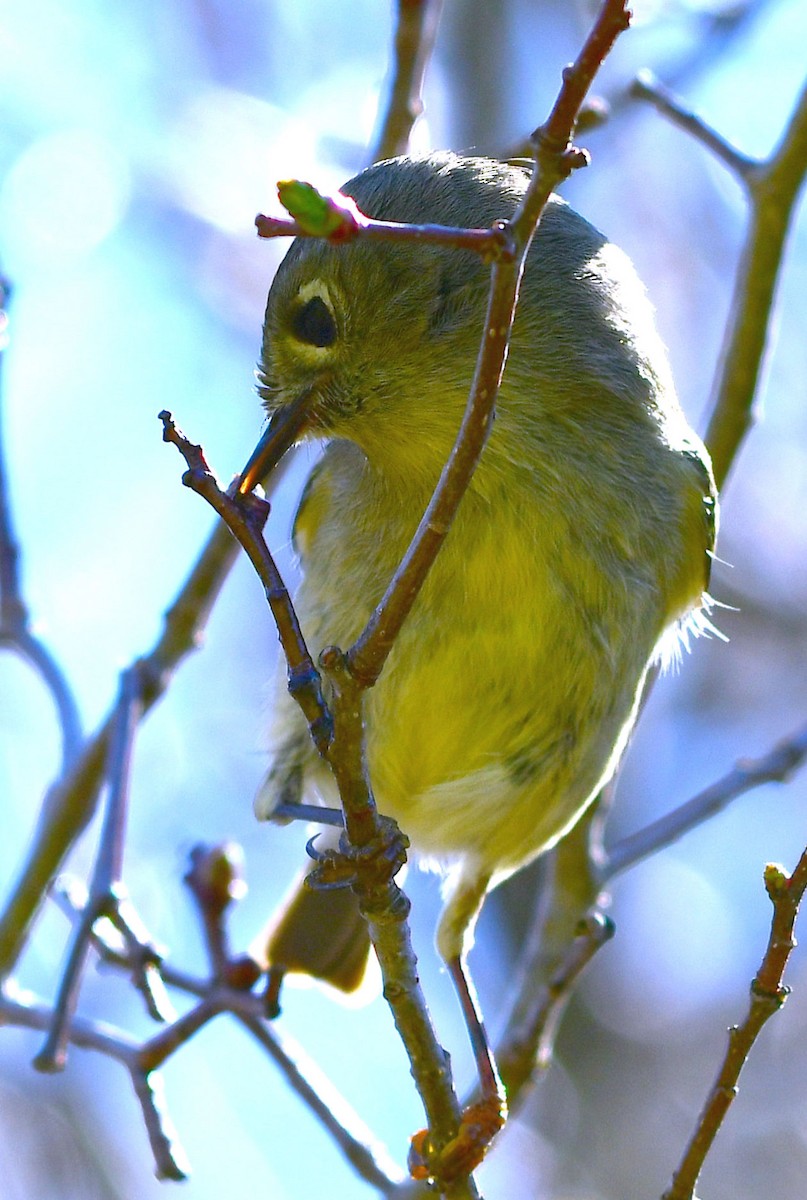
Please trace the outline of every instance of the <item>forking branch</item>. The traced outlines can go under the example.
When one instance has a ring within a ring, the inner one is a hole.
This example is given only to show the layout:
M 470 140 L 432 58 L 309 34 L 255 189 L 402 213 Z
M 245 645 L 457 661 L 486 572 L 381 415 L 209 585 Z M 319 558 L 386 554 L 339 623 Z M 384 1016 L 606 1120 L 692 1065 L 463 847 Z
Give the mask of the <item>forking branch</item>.
M 596 951 L 608 938 L 595 909 L 599 891 L 616 875 L 698 827 L 745 792 L 770 781 L 783 782 L 803 766 L 807 752 L 807 736 L 803 727 L 758 759 L 747 759 L 677 808 L 609 848 L 604 846 L 602 813 L 588 813 L 552 855 L 554 870 L 547 912 L 537 911 L 517 966 L 519 985 L 497 1054 L 515 1105 L 527 1084 L 544 1065 L 552 1028 L 569 996 L 565 984 L 580 958 Z M 754 399 L 764 360 L 779 275 L 794 207 L 807 170 L 807 92 L 803 92 L 772 156 L 766 161 L 753 160 L 731 145 L 652 76 L 644 71 L 632 89 L 715 153 L 748 190 L 752 213 L 737 275 L 722 359 L 716 373 L 707 441 L 718 481 L 725 483 L 751 423 Z M 726 1111 L 711 1106 L 708 1120 L 720 1124 Z M 739 1043 L 749 1052 L 751 1040 Z M 712 1125 L 709 1145 L 718 1130 Z M 683 1192 L 670 1193 L 680 1200 Z
M 37 854 L 32 860 L 37 866 L 27 892 L 17 893 L 18 905 L 11 910 L 15 919 L 0 926 L 0 934 L 11 931 L 11 942 L 0 940 L 0 946 L 9 947 L 9 964 L 15 959 L 20 947 L 21 929 L 26 929 L 37 902 L 43 894 L 44 881 L 50 879 L 71 840 L 86 822 L 94 804 L 92 796 L 107 754 L 111 725 L 107 722 L 95 740 L 88 745 L 79 765 L 62 792 L 54 813 L 66 814 L 64 823 L 56 822 L 56 835 L 40 838 Z M 202 614 L 193 611 L 199 600 L 200 593 L 197 588 L 191 597 L 182 595 L 191 602 L 168 621 L 173 636 L 170 649 L 163 639 L 146 671 L 149 682 L 146 699 L 146 708 L 151 705 L 164 688 L 180 654 L 191 648 L 195 634 L 206 615 L 205 600 L 201 602 Z M 221 560 L 217 559 L 218 566 L 209 561 L 204 571 L 205 587 L 211 587 L 208 596 L 214 594 L 221 581 Z M 94 1030 L 87 1024 L 77 1020 L 71 1023 L 71 1035 L 77 1043 L 90 1045 Z M 218 548 L 225 557 L 234 553 L 234 544 L 224 529 L 219 527 L 214 539 L 218 538 Z M 28 1024 L 21 1010 L 10 1008 L 2 1015 L 11 1023 Z M 39 1013 L 37 1028 L 45 1028 L 44 1017 Z M 592 927 L 593 944 L 597 944 L 596 928 Z M 576 962 L 569 958 L 569 969 L 573 972 Z M 74 798 L 61 808 L 65 796 Z M 170 969 L 163 972 L 168 982 L 171 974 Z M 99 1037 L 96 1049 L 105 1049 Z M 399 10 L 410 6 L 402 2 Z M 481 231 L 489 238 L 490 231 Z
M 325 755 L 338 784 L 349 842 L 353 849 L 351 878 L 367 920 L 385 983 L 385 992 L 405 1045 L 429 1123 L 429 1138 L 436 1151 L 430 1170 L 448 1197 L 476 1193 L 468 1174 L 452 1177 L 440 1154 L 459 1139 L 460 1113 L 444 1052 L 436 1041 L 414 969 L 415 961 L 405 924 L 408 903 L 392 881 L 401 859 L 376 812 L 366 765 L 362 711 L 363 693 L 376 679 L 443 543 L 484 448 L 505 363 L 524 261 L 539 219 L 554 187 L 573 170 L 587 164 L 587 155 L 571 145 L 576 116 L 591 83 L 617 36 L 629 25 L 626 5 L 609 1 L 603 7 L 576 62 L 564 70 L 562 87 L 548 120 L 534 133 L 535 163 L 528 188 L 512 219 L 495 227 L 512 238 L 513 254 L 494 261 L 486 316 L 471 392 L 457 439 L 412 542 L 367 627 L 346 654 L 334 647 L 324 652 L 319 660 L 332 685 L 333 740 Z M 295 204 L 294 216 L 307 232 L 318 232 L 336 242 L 361 236 L 367 219 L 346 206 L 318 203 L 318 195 L 292 184 L 281 189 Z M 253 484 L 254 455 L 232 497 L 249 492 Z M 189 442 L 179 437 L 165 413 L 166 437 L 176 443 L 188 460 Z M 183 481 L 198 490 L 194 472 L 189 470 Z M 331 874 L 342 869 L 335 861 L 324 865 Z M 370 854 L 373 843 L 382 849 Z
M 717 485 L 721 490 L 753 419 L 753 403 L 768 342 L 770 319 L 787 236 L 807 169 L 807 83 L 803 89 L 778 146 L 766 160 L 753 159 L 737 150 L 649 74 L 645 71 L 637 80 L 633 90 L 638 97 L 650 101 L 665 115 L 709 148 L 742 184 L 748 196 L 751 216 L 741 255 L 721 360 L 713 387 L 712 410 L 705 441 L 710 452 Z

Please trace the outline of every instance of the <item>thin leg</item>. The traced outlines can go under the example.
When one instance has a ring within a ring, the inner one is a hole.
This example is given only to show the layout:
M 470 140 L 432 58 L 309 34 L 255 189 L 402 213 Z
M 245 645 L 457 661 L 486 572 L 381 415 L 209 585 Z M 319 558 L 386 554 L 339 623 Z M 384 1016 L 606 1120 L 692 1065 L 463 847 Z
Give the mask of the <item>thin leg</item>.
M 427 1129 L 412 1138 L 409 1166 L 414 1178 L 436 1178 L 444 1182 L 468 1176 L 482 1161 L 493 1139 L 505 1122 L 507 1111 L 506 1096 L 485 1031 L 475 990 L 464 965 L 464 952 L 472 942 L 473 928 L 490 882 L 490 877 L 467 864 L 452 891 L 441 918 L 437 933 L 437 945 L 456 989 L 477 1067 L 480 1085 L 479 1099 L 464 1109 L 457 1135 L 438 1151 L 432 1148 Z
M 464 1109 L 457 1135 L 437 1152 L 431 1149 L 428 1130 L 423 1130 L 412 1138 L 409 1159 L 410 1172 L 416 1179 L 435 1178 L 445 1183 L 469 1176 L 482 1161 L 493 1139 L 505 1123 L 507 1112 L 506 1097 L 481 1018 L 473 986 L 465 971 L 461 958 L 457 957 L 448 962 L 447 966 L 459 998 L 477 1066 L 480 1083 L 480 1098 Z
M 478 1001 L 473 984 L 465 969 L 461 958 L 455 958 L 446 964 L 458 995 L 478 1072 L 483 1103 L 495 1101 L 502 1114 L 502 1124 L 506 1113 L 506 1096 L 484 1026 Z

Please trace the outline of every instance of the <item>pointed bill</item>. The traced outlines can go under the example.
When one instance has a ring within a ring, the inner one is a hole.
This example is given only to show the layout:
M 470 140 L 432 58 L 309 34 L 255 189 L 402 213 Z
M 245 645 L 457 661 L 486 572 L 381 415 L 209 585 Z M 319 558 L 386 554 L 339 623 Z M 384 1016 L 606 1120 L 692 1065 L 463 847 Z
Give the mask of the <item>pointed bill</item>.
M 287 451 L 304 433 L 313 397 L 312 389 L 305 389 L 293 400 L 275 411 L 265 431 L 242 472 L 237 492 L 245 496 L 267 477 Z

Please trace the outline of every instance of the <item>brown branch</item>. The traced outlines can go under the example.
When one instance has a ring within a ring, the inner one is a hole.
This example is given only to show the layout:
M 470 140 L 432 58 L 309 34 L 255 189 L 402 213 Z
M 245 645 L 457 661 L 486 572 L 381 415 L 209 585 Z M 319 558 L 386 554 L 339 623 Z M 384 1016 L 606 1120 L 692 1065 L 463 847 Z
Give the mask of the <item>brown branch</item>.
M 701 142 L 735 174 L 746 182 L 756 165 L 756 160 L 742 153 L 694 112 L 686 108 L 675 94 L 661 83 L 651 71 L 643 70 L 637 76 L 629 91 L 633 97 L 650 102 L 660 113 Z
M 345 222 L 325 238 L 339 245 L 360 238 L 375 241 L 408 242 L 430 244 L 475 252 L 485 261 L 511 260 L 514 253 L 512 242 L 502 222 L 489 229 L 475 229 L 427 224 L 422 225 L 375 220 L 357 212 L 354 218 L 345 217 Z M 263 238 L 288 237 L 321 238 L 322 234 L 313 231 L 293 219 L 267 216 L 260 213 L 255 219 L 258 236 Z
M 369 623 L 347 654 L 350 671 L 365 686 L 373 685 L 445 539 L 480 458 L 490 430 L 498 388 L 504 368 L 524 263 L 535 229 L 553 188 L 574 169 L 586 165 L 587 156 L 570 145 L 575 119 L 593 78 L 620 32 L 627 28 L 629 18 L 625 3 L 606 1 L 575 63 L 564 70 L 561 89 L 547 122 L 533 133 L 536 165 L 530 183 L 512 219 L 503 225 L 515 241 L 516 257 L 493 262 L 488 307 L 471 390 L 459 434 L 431 499 L 411 543 Z
M 161 1081 L 157 1075 L 145 1076 L 138 1064 L 139 1044 L 127 1034 L 104 1024 L 73 1017 L 69 1025 L 69 1041 L 77 1047 L 99 1052 L 122 1063 L 128 1071 L 142 1110 L 159 1177 L 177 1180 L 185 1179 L 187 1173 L 186 1157 L 175 1134 L 163 1102 Z M 0 1024 L 38 1031 L 47 1031 L 53 1024 L 53 1011 L 30 993 L 17 988 L 13 981 L 6 981 L 0 992 Z
M 787 236 L 797 199 L 807 171 L 807 85 L 803 90 L 777 149 L 765 160 L 757 161 L 740 154 L 671 95 L 646 78 L 639 86 L 638 94 L 648 99 L 712 150 L 730 168 L 747 190 L 752 213 L 740 259 L 721 359 L 713 387 L 712 413 L 705 440 L 711 454 L 716 482 L 722 489 L 742 442 L 753 424 L 753 403 L 767 347 L 771 314 Z
M 362 1179 L 385 1195 L 394 1196 L 404 1178 L 400 1168 L 358 1115 L 337 1091 L 329 1080 L 299 1046 L 293 1046 L 285 1036 L 282 1042 L 258 1017 L 244 1016 L 240 1021 L 274 1061 L 290 1087 L 330 1135 L 347 1160 Z
M 168 1112 L 165 1100 L 162 1077 L 156 1072 L 147 1073 L 131 1068 L 130 1075 L 135 1094 L 141 1107 L 144 1123 L 154 1159 L 155 1173 L 158 1179 L 181 1182 L 190 1175 L 190 1165 Z
M 406 921 L 410 905 L 392 878 L 405 858 L 405 842 L 391 822 L 382 822 L 376 811 L 366 770 L 361 712 L 361 689 L 348 671 L 341 652 L 335 649 L 323 652 L 320 660 L 336 692 L 332 712 L 325 707 L 318 674 L 312 664 L 292 604 L 261 534 L 269 506 L 250 493 L 223 493 L 206 463 L 200 447 L 190 442 L 176 427 L 168 413 L 163 412 L 164 439 L 175 444 L 189 466 L 182 481 L 211 504 L 244 547 L 262 583 L 290 663 L 290 677 L 294 664 L 309 678 L 316 676 L 317 700 L 312 709 L 302 689 L 290 689 L 310 723 L 327 724 L 328 735 L 320 747 L 334 773 L 340 791 L 348 836 L 355 850 L 346 875 L 343 860 L 325 859 L 317 869 L 320 884 L 351 883 L 359 896 L 382 971 L 387 996 L 408 1054 L 430 1124 L 446 1142 L 456 1133 L 460 1110 L 452 1083 L 448 1056 L 438 1043 L 418 981 L 416 962 Z M 476 1194 L 470 1189 L 456 1192 L 457 1197 Z
M 175 444 L 189 466 L 182 483 L 203 497 L 213 507 L 239 544 L 244 548 L 264 588 L 266 598 L 272 612 L 289 669 L 289 690 L 299 704 L 308 722 L 312 737 L 321 753 L 325 751 L 331 739 L 332 719 L 322 693 L 321 680 L 307 647 L 287 589 L 262 535 L 262 530 L 269 513 L 269 503 L 251 493 L 234 497 L 222 491 L 204 459 L 201 447 L 190 442 L 176 426 L 169 412 L 163 411 L 158 415 L 163 424 L 163 440 Z
M 106 1025 L 71 1016 L 67 1029 L 68 1041 L 78 1047 L 95 1050 L 125 1064 L 142 1108 L 159 1178 L 182 1179 L 190 1170 L 166 1110 L 161 1081 L 156 1070 L 212 1018 L 227 1013 L 237 1019 L 266 1051 L 294 1091 L 318 1119 L 363 1179 L 387 1196 L 397 1195 L 403 1175 L 388 1153 L 318 1067 L 287 1037 L 281 1037 L 266 1021 L 264 997 L 250 990 L 257 977 L 255 965 L 247 972 L 244 959 L 229 957 L 225 914 L 230 905 L 246 893 L 240 874 L 240 849 L 229 844 L 219 847 L 197 847 L 192 853 L 186 881 L 194 897 L 206 937 L 211 976 L 201 980 L 165 963 L 160 967 L 165 983 L 198 999 L 198 1004 L 155 1036 L 141 1043 Z M 54 1023 L 54 1011 L 9 981 L 0 992 L 0 1024 L 36 1030 L 49 1030 Z M 132 971 L 137 964 L 131 948 L 110 922 L 101 919 L 92 930 L 92 943 L 104 962 L 119 970 Z M 60 906 L 72 922 L 83 921 L 86 895 L 83 885 L 66 883 L 54 893 Z
M 780 866 L 770 864 L 765 868 L 764 883 L 774 910 L 767 949 L 757 973 L 751 984 L 749 1010 L 743 1023 L 730 1029 L 726 1053 L 719 1072 L 670 1187 L 661 1200 L 694 1200 L 694 1190 L 704 1161 L 737 1093 L 740 1073 L 763 1026 L 782 1006 L 790 990 L 782 982 L 789 955 L 795 945 L 794 926 L 799 906 L 807 884 L 807 849 L 790 877 Z
M 557 1031 L 574 986 L 590 959 L 613 936 L 613 923 L 595 909 L 601 889 L 593 867 L 591 847 L 592 827 L 598 819 L 591 809 L 547 857 L 544 870 L 549 874 L 540 890 L 544 904 L 536 904 L 535 917 L 515 968 L 514 1001 L 496 1050 L 496 1060 L 507 1090 L 509 1108 L 515 1112 L 527 1094 L 531 1083 L 550 1066 Z
M 373 153 L 373 162 L 407 153 L 412 129 L 423 112 L 422 90 L 425 73 L 434 47 L 443 0 L 397 0 L 397 20 L 394 41 L 394 67 L 388 102 L 377 145 Z

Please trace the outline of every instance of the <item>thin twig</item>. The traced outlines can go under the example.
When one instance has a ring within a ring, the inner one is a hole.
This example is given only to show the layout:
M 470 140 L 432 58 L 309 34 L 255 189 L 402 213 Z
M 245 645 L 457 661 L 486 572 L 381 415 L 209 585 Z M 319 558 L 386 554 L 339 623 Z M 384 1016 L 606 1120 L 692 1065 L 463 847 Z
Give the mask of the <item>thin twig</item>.
M 294 1045 L 285 1037 L 281 1040 L 275 1031 L 255 1017 L 243 1016 L 240 1021 L 274 1061 L 288 1084 L 329 1134 L 342 1153 L 355 1169 L 359 1177 L 385 1195 L 393 1195 L 397 1184 L 405 1178 L 401 1169 L 355 1111 L 336 1090 L 315 1062 L 308 1057 L 300 1046 Z
M 771 313 L 787 237 L 797 199 L 807 171 L 807 84 L 803 89 L 777 149 L 764 161 L 751 160 L 729 146 L 727 142 L 660 86 L 646 77 L 639 86 L 638 94 L 653 101 L 663 112 L 701 141 L 727 165 L 747 190 L 752 213 L 739 263 L 722 355 L 713 386 L 712 413 L 705 440 L 711 455 L 716 483 L 722 489 L 741 444 L 753 423 L 753 403 L 767 347 Z
M 324 705 L 319 677 L 308 652 L 293 607 L 262 535 L 267 505 L 252 494 L 226 494 L 218 485 L 199 448 L 177 429 L 169 413 L 161 413 L 165 440 L 174 443 L 189 466 L 182 481 L 211 504 L 244 547 L 263 585 L 290 664 L 290 677 L 295 669 L 308 679 L 316 681 L 316 691 L 307 710 L 300 687 L 293 694 L 308 718 L 329 731 L 321 747 L 336 775 L 345 814 L 345 824 L 352 844 L 360 849 L 351 866 L 388 989 L 395 1018 L 407 1046 L 429 1121 L 449 1138 L 455 1133 L 459 1118 L 459 1104 L 453 1090 L 448 1058 L 437 1040 L 418 982 L 416 960 L 406 925 L 409 903 L 392 878 L 401 865 L 403 844 L 394 833 L 378 852 L 375 845 L 383 827 L 375 811 L 364 762 L 358 685 L 347 670 L 339 651 L 324 652 L 320 661 L 329 674 L 338 697 L 332 712 Z M 192 872 L 187 879 L 197 895 L 196 877 Z M 324 874 L 330 863 L 319 866 L 318 873 Z M 363 857 L 361 847 L 369 848 Z
M 474 229 L 426 224 L 402 223 L 372 219 L 358 213 L 356 219 L 349 219 L 326 239 L 340 244 L 360 238 L 372 241 L 411 242 L 474 251 L 486 262 L 513 260 L 513 245 L 503 222 L 488 228 Z M 293 219 L 267 216 L 260 213 L 255 219 L 258 236 L 264 238 L 287 237 L 320 238 L 321 234 L 312 231 Z
M 471 390 L 459 434 L 416 533 L 369 623 L 347 654 L 350 672 L 367 687 L 374 683 L 446 537 L 460 503 L 478 463 L 490 431 L 496 398 L 506 359 L 524 262 L 534 233 L 552 189 L 573 170 L 586 164 L 588 156 L 570 146 L 574 125 L 580 107 L 599 67 L 619 34 L 627 28 L 629 17 L 625 4 L 607 0 L 574 64 L 564 70 L 561 89 L 548 119 L 533 135 L 536 165 L 528 187 L 511 221 L 504 223 L 516 246 L 515 259 L 493 262 L 487 313 Z
M 15 887 L 0 920 L 0 978 L 12 971 L 24 945 L 33 920 L 52 880 L 73 843 L 91 819 L 96 809 L 114 721 L 114 711 L 84 747 L 70 771 L 49 790 L 42 807 L 32 846 Z M 212 606 L 238 553 L 238 547 L 225 527 L 218 524 L 172 607 L 167 611 L 161 636 L 149 654 L 136 662 L 144 677 L 143 712 L 147 712 L 163 694 L 181 660 L 198 645 Z
M 784 1004 L 790 989 L 783 985 L 783 977 L 789 956 L 795 945 L 794 926 L 799 906 L 807 884 L 807 849 L 790 877 L 778 865 L 768 864 L 764 874 L 765 887 L 774 909 L 767 948 L 759 969 L 751 984 L 749 1010 L 743 1023 L 730 1029 L 727 1050 L 719 1072 L 670 1187 L 661 1200 L 694 1200 L 694 1190 L 704 1161 L 738 1091 L 738 1079 L 750 1052 L 763 1026 Z
M 166 1106 L 162 1077 L 156 1071 L 147 1073 L 131 1068 L 130 1076 L 135 1094 L 141 1107 L 144 1123 L 154 1159 L 155 1173 L 158 1179 L 181 1182 L 190 1175 L 190 1165 Z
M 398 0 L 396 29 L 394 39 L 394 64 L 388 102 L 377 145 L 373 153 L 373 162 L 406 153 L 414 124 L 423 112 L 422 90 L 425 73 L 434 47 L 443 0 Z
M 55 706 L 61 740 L 61 774 L 66 773 L 77 760 L 83 739 L 81 719 L 76 698 L 59 663 L 43 641 L 34 635 L 26 627 L 10 631 L 5 628 L 0 630 L 0 646 L 18 655 L 33 668 L 48 691 Z M 2 473 L 2 448 L 0 448 L 0 473 Z
M 537 1076 L 549 1067 L 557 1031 L 574 985 L 590 959 L 612 937 L 613 925 L 595 909 L 601 889 L 593 867 L 591 848 L 592 826 L 598 819 L 591 809 L 546 858 L 533 922 L 516 965 L 513 991 L 514 1001 L 496 1049 L 496 1060 L 507 1090 L 508 1107 L 515 1112 Z
M 140 1047 L 131 1036 L 103 1023 L 72 1017 L 69 1026 L 69 1039 L 75 1046 L 99 1052 L 122 1063 L 128 1071 L 142 1110 L 159 1178 L 183 1180 L 188 1174 L 187 1162 L 165 1108 L 160 1077 L 155 1073 L 147 1076 L 140 1067 L 138 1059 Z M 18 988 L 10 979 L 0 990 L 0 1025 L 14 1026 L 37 1031 L 47 1031 L 53 1024 L 53 1011 L 29 992 Z
M 697 114 L 687 108 L 673 92 L 662 84 L 650 70 L 642 70 L 631 85 L 630 94 L 636 98 L 649 101 L 660 113 L 701 142 L 735 174 L 746 182 L 757 164 L 757 160 L 741 152 L 710 126 Z
M 149 941 L 138 945 L 138 953 L 133 953 L 135 934 L 133 918 L 119 915 L 119 903 L 131 909 L 121 881 L 133 742 L 141 707 L 141 693 L 137 672 L 131 669 L 122 674 L 113 736 L 110 740 L 107 773 L 109 788 L 104 819 L 88 897 L 80 919 L 75 926 L 55 1006 L 53 1023 L 43 1046 L 33 1063 L 38 1070 L 49 1072 L 61 1070 L 65 1065 L 70 1023 L 76 1009 L 85 965 L 90 948 L 93 924 L 102 917 L 108 918 L 128 942 L 131 958 L 137 972 L 139 989 L 148 995 L 148 1008 L 153 1015 L 162 1016 L 157 997 L 149 988 L 152 973 L 146 973 L 144 959 L 154 964 L 154 953 Z
M 240 872 L 241 850 L 228 843 L 217 847 L 195 847 L 185 879 L 194 897 L 205 934 L 213 978 L 199 979 L 164 963 L 162 973 L 166 984 L 196 997 L 201 1003 L 142 1045 L 107 1027 L 73 1017 L 67 1032 L 72 1043 L 112 1055 L 127 1065 L 143 1111 L 159 1177 L 181 1179 L 189 1168 L 173 1131 L 156 1070 L 211 1019 L 228 1012 L 244 1025 L 272 1059 L 292 1089 L 320 1121 L 361 1177 L 385 1195 L 395 1195 L 403 1177 L 400 1169 L 325 1075 L 289 1037 L 283 1037 L 266 1021 L 264 998 L 245 987 L 228 984 L 234 963 L 223 961 L 228 940 L 224 914 L 232 903 L 242 898 L 246 890 Z M 54 1013 L 9 982 L 0 1007 L 0 1022 L 38 1029 L 50 1028 Z M 119 970 L 132 971 L 134 964 L 131 953 L 112 925 L 101 920 L 93 927 L 92 942 L 105 963 Z M 55 892 L 55 898 L 72 922 L 82 918 L 87 893 L 81 883 L 64 880 Z
M 282 648 L 288 664 L 288 687 L 304 713 L 317 748 L 322 752 L 326 750 L 331 738 L 332 719 L 322 693 L 321 678 L 306 645 L 299 622 L 286 587 L 261 532 L 269 514 L 269 503 L 253 494 L 232 496 L 222 490 L 206 463 L 200 446 L 190 442 L 176 426 L 170 413 L 164 410 L 158 415 L 163 424 L 163 440 L 175 444 L 189 466 L 182 483 L 199 494 L 208 501 L 246 552 L 262 584 L 278 630 Z
M 807 725 L 794 735 L 777 743 L 767 754 L 758 759 L 744 759 L 719 780 L 673 811 L 634 834 L 623 839 L 606 852 L 600 867 L 599 878 L 602 883 L 662 849 L 728 806 L 737 797 L 754 788 L 770 782 L 785 782 L 807 760 Z
M 41 1001 L 31 992 L 18 986 L 14 980 L 6 980 L 0 988 L 0 1026 L 17 1027 L 46 1033 L 52 1023 L 53 1015 L 52 1008 Z M 70 1025 L 70 1041 L 81 1048 L 98 1051 L 129 1066 L 139 1047 L 137 1041 L 128 1034 L 105 1023 L 74 1017 Z
M 56 709 L 62 744 L 62 772 L 66 771 L 77 755 L 82 736 L 80 716 L 76 699 L 61 668 L 44 643 L 31 632 L 29 611 L 23 593 L 20 567 L 21 553 L 15 533 L 3 440 L 2 403 L 2 368 L 8 341 L 8 301 L 11 289 L 8 281 L 0 276 L 0 649 L 8 649 L 23 658 L 39 676 L 52 698 Z

